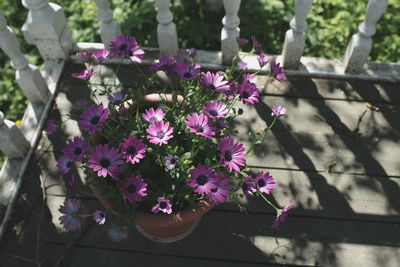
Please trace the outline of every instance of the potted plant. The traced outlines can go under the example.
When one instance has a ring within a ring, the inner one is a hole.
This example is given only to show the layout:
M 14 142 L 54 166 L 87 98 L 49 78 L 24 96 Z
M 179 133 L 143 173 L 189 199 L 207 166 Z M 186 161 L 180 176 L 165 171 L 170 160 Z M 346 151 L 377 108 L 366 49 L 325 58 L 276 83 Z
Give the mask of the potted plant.
M 142 234 L 155 241 L 166 242 L 177 241 L 190 233 L 204 214 L 217 205 L 231 198 L 238 191 L 247 196 L 260 196 L 278 212 L 274 226 L 285 219 L 287 211 L 293 206 L 289 205 L 282 209 L 277 208 L 265 198 L 275 187 L 275 180 L 269 172 L 260 172 L 254 176 L 246 165 L 246 157 L 253 153 L 255 147 L 264 141 L 265 136 L 276 120 L 286 112 L 285 107 L 275 106 L 271 115 L 271 124 L 261 133 L 251 137 L 252 142 L 248 150 L 232 137 L 232 121 L 242 113 L 234 107 L 237 100 L 249 105 L 258 102 L 258 89 L 255 84 L 255 76 L 243 72 L 245 65 L 236 57 L 230 69 L 224 72 L 201 71 L 200 66 L 191 62 L 195 49 L 181 49 L 176 58 L 166 56 L 151 65 L 147 75 L 140 67 L 144 53 L 132 36 L 122 35 L 110 42 L 110 50 L 103 49 L 79 52 L 78 56 L 84 60 L 87 68 L 80 73 L 74 73 L 77 78 L 87 80 L 92 89 L 94 104 L 89 105 L 84 101 L 75 102 L 74 108 L 79 114 L 78 124 L 84 136 L 68 139 L 57 165 L 62 174 L 71 174 L 68 196 L 59 211 L 63 214 L 60 218 L 61 224 L 68 230 L 79 230 L 88 217 L 92 216 L 97 223 L 110 225 L 109 236 L 116 241 L 127 238 L 127 227 L 135 225 Z M 145 79 L 144 86 L 122 91 L 120 84 L 102 82 L 103 87 L 99 88 L 89 82 L 94 72 L 93 63 L 100 63 L 111 56 L 130 59 Z M 94 193 L 104 209 L 88 212 L 77 196 L 83 193 L 76 188 L 77 175 L 71 170 L 73 166 L 82 169 Z M 260 69 L 269 61 L 254 37 L 252 53 L 257 53 Z M 271 62 L 272 76 L 280 82 L 285 77 L 278 63 Z M 160 81 L 155 72 L 163 72 L 170 78 L 168 83 Z M 96 95 L 106 95 L 109 103 L 99 103 Z

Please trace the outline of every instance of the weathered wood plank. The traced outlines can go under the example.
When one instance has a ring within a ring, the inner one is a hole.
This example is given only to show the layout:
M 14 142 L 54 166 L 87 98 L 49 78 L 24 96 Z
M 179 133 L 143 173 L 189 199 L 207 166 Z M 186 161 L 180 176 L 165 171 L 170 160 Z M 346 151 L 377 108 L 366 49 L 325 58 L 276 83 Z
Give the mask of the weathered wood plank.
M 244 109 L 244 117 L 239 117 L 238 133 L 242 142 L 247 142 L 247 133 L 251 130 L 260 132 L 265 126 L 264 120 L 268 119 L 270 124 L 270 110 L 273 105 L 280 104 L 285 105 L 289 113 L 278 122 L 269 135 L 263 147 L 268 151 L 268 165 L 264 165 L 263 158 L 253 157 L 250 163 L 259 166 L 297 169 L 313 171 L 326 171 L 329 164 L 336 162 L 331 171 L 340 172 L 387 176 L 400 176 L 400 170 L 396 159 L 400 154 L 400 149 L 391 149 L 397 146 L 400 138 L 400 122 L 396 119 L 400 112 L 400 105 L 382 105 L 383 113 L 366 108 L 365 103 L 354 101 L 344 101 L 332 100 L 287 98 L 279 96 L 263 96 L 255 106 L 236 105 Z M 79 98 L 77 92 L 83 92 L 83 97 L 89 94 L 88 88 L 68 83 L 64 88 L 66 95 L 65 100 L 73 101 Z M 64 101 L 57 106 L 64 108 L 67 115 L 72 104 Z M 357 138 L 357 133 L 353 133 L 357 126 L 358 120 L 365 110 L 365 113 L 360 123 L 358 133 L 362 135 Z M 305 157 L 310 159 L 310 165 L 307 161 L 295 162 Z
M 399 85 L 391 82 L 375 82 L 355 80 L 317 79 L 319 78 L 297 77 L 288 77 L 282 84 L 267 76 L 258 76 L 257 86 L 262 94 L 277 95 L 281 95 L 298 98 L 336 99 L 376 103 L 400 103 Z
M 248 163 L 257 166 L 296 169 L 308 171 L 326 171 L 329 164 L 336 162 L 330 171 L 339 172 L 386 176 L 400 176 L 400 169 L 397 159 L 400 155 L 400 145 L 398 141 L 400 137 L 400 121 L 396 119 L 399 115 L 400 109 L 384 112 L 368 111 L 362 103 L 331 100 L 323 100 L 289 99 L 279 96 L 263 96 L 255 106 L 236 105 L 244 110 L 244 117 L 238 118 L 237 135 L 241 142 L 248 143 L 248 131 L 260 132 L 265 128 L 266 122 L 271 123 L 271 109 L 273 105 L 281 104 L 287 108 L 288 113 L 275 124 L 261 148 L 267 152 L 266 156 L 250 158 Z M 359 131 L 354 133 L 358 120 L 365 110 L 366 111 L 359 126 Z
M 258 263 L 267 263 L 302 265 L 355 266 L 359 263 L 363 266 L 398 266 L 400 253 L 400 231 L 397 223 L 385 223 L 354 221 L 350 220 L 324 219 L 292 215 L 279 228 L 277 232 L 270 227 L 270 222 L 274 220 L 275 214 L 258 214 L 250 213 L 246 214 L 216 209 L 204 216 L 198 228 L 189 236 L 181 241 L 167 245 L 155 243 L 145 239 L 135 230 L 130 231 L 130 238 L 126 241 L 115 243 L 109 242 L 106 225 L 102 227 L 96 226 L 90 227 L 87 232 L 77 244 L 82 247 L 92 247 L 112 251 L 128 251 L 139 253 L 179 257 L 207 260 Z M 72 239 L 72 234 L 58 234 L 52 226 L 43 225 L 44 232 L 47 242 L 56 243 L 64 243 Z M 33 241 L 36 237 L 35 227 L 26 226 L 23 239 Z M 36 217 L 32 216 L 29 220 L 36 222 Z

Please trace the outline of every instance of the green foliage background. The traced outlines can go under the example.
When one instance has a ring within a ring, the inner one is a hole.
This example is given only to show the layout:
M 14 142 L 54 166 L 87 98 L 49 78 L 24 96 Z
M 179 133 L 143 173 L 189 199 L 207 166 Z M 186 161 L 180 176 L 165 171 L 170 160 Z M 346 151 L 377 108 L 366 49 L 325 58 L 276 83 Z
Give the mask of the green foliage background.
M 368 0 L 351 1 L 347 0 L 315 0 L 307 19 L 308 25 L 304 55 L 309 56 L 331 58 L 341 58 L 345 50 L 351 35 L 357 32 L 357 27 L 363 20 Z M 254 34 L 260 41 L 266 54 L 280 54 L 285 34 L 294 13 L 294 1 L 276 0 L 242 0 L 239 13 L 241 36 L 248 39 Z M 207 10 L 206 0 L 171 0 L 171 8 L 177 28 L 180 47 L 194 47 L 198 49 L 220 50 L 220 32 L 222 25 L 221 21 L 224 15 L 224 9 L 215 12 Z M 155 18 L 156 12 L 154 0 L 111 0 L 111 7 L 114 12 L 114 17 L 121 25 L 122 32 L 135 36 L 140 46 L 157 47 L 156 33 L 157 25 Z M 369 59 L 371 61 L 400 63 L 400 0 L 390 0 L 386 11 L 377 25 L 377 31 L 373 38 L 373 46 Z M 62 6 L 76 42 L 101 42 L 98 32 L 99 24 L 97 17 L 97 10 L 93 0 L 53 0 L 53 2 Z M 15 70 L 11 68 L 8 57 L 0 51 L 0 109 L 5 115 L 7 119 L 14 121 L 21 119 L 26 107 L 27 102 L 15 81 Z M 42 61 L 35 47 L 27 44 L 24 40 L 20 30 L 27 16 L 27 11 L 18 0 L 1 0 L 0 9 L 7 20 L 7 24 L 14 30 L 21 45 L 21 49 L 29 58 L 30 64 L 42 66 Z M 245 49 L 250 49 L 249 43 Z

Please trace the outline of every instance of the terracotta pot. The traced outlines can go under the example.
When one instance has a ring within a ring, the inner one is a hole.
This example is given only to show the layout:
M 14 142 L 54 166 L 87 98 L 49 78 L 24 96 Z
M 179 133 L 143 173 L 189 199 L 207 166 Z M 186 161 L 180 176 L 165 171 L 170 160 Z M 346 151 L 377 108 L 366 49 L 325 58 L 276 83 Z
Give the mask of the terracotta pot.
M 215 203 L 207 200 L 200 200 L 196 205 L 171 214 L 165 214 L 145 212 L 133 221 L 139 232 L 148 239 L 158 242 L 166 243 L 178 241 L 189 235 L 197 226 L 202 216 L 211 210 L 215 205 Z M 92 186 L 92 191 L 102 206 L 103 206 L 107 209 L 111 209 L 116 216 L 124 216 L 112 209 L 113 205 L 112 201 L 102 196 L 101 190 L 98 187 Z M 140 103 L 141 107 L 147 107 L 156 106 L 161 103 L 160 99 L 158 94 L 151 94 L 144 96 Z M 92 137 L 93 144 L 97 144 L 102 143 L 101 136 L 94 134 Z M 172 103 L 172 94 L 164 94 L 166 101 Z M 126 102 L 126 108 L 138 104 L 131 101 Z M 183 100 L 182 96 L 178 96 L 178 100 L 181 104 Z

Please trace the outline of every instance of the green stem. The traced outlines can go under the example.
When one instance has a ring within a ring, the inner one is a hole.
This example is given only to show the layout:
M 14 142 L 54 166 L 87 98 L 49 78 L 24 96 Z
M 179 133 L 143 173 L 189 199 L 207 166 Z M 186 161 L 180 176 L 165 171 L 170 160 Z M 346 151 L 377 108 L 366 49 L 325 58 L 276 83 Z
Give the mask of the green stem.
M 257 191 L 258 195 L 259 195 L 270 205 L 271 205 L 278 213 L 280 209 L 278 208 L 269 201 L 261 192 Z

